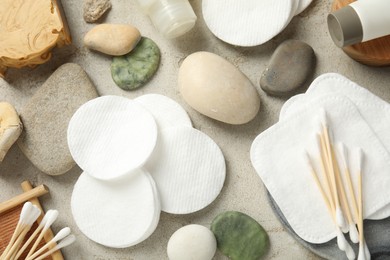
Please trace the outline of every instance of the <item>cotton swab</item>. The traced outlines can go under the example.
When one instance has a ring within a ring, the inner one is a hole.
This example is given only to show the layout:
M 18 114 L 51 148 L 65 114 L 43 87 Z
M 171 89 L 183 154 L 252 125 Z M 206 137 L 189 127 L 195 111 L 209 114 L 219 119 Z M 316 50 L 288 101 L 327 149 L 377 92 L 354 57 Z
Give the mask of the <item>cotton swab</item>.
M 347 164 L 347 152 L 343 143 L 338 143 L 337 146 L 338 151 L 341 158 L 342 166 L 344 170 L 348 186 L 349 193 L 354 211 L 353 224 L 351 221 L 349 224 L 349 232 L 350 238 L 353 243 L 358 243 L 359 241 L 359 236 L 355 223 L 357 223 L 359 218 L 359 214 L 354 190 L 348 165 Z
M 345 219 L 343 215 L 342 211 L 340 207 L 339 197 L 337 191 L 336 179 L 334 165 L 333 166 L 332 155 L 331 144 L 327 120 L 327 117 L 326 112 L 323 108 L 321 111 L 321 123 L 325 142 L 325 146 L 327 154 L 327 159 L 328 167 L 330 174 L 330 178 L 332 186 L 333 196 L 336 212 L 335 210 L 336 220 L 337 224 L 341 227 L 345 227 Z
M 27 258 L 34 253 L 34 252 L 42 239 L 46 232 L 54 222 L 57 218 L 59 213 L 58 212 L 57 210 L 49 210 L 47 214 L 51 213 L 47 217 L 47 219 L 45 224 L 42 229 L 40 234 L 27 255 Z
M 358 151 L 359 164 L 357 165 L 359 166 L 358 171 L 358 198 L 359 220 L 358 224 L 359 232 L 359 240 L 360 242 L 359 247 L 358 260 L 366 260 L 371 258 L 370 255 L 368 248 L 365 244 L 366 244 L 364 237 L 363 215 L 363 197 L 362 178 L 362 174 L 364 158 L 363 157 L 363 152 L 360 148 Z
M 69 236 L 60 241 L 58 244 L 47 252 L 40 256 L 34 259 L 35 260 L 41 260 L 52 254 L 52 253 L 73 243 L 76 239 L 77 238 L 73 235 L 69 235 Z
M 70 234 L 71 231 L 69 227 L 64 227 L 66 228 L 61 229 L 54 238 L 41 248 L 36 252 L 30 256 L 25 259 L 28 260 L 32 260 L 44 252 L 47 248 L 51 246 L 55 246 L 56 242 L 66 237 Z
M 21 226 L 22 228 L 20 233 L 18 237 L 8 252 L 5 256 L 4 259 L 10 259 L 23 241 L 27 233 L 31 228 L 33 224 L 37 219 L 40 216 L 41 212 L 39 208 L 35 206 L 32 206 L 30 213 L 26 218 L 25 223 Z
M 330 203 L 328 197 L 323 188 L 313 167 L 311 162 L 310 157 L 306 151 L 305 153 L 305 158 L 307 166 L 309 169 L 322 196 L 323 200 L 325 203 L 336 227 L 337 237 L 337 243 L 340 250 L 345 251 L 348 258 L 349 259 L 351 260 L 355 258 L 355 254 L 352 248 L 348 243 L 345 238 L 337 223 L 335 218 L 334 209 Z
M 54 222 L 58 215 L 58 211 L 56 210 L 48 210 L 38 227 L 21 248 L 16 255 L 15 259 L 18 259 L 28 246 L 38 234 L 41 230 L 45 228 L 48 229 L 48 226 L 46 226 L 46 223 L 50 222 L 50 225 Z M 42 231 L 42 233 L 45 233 L 45 231 Z M 40 241 L 39 239 L 39 241 L 38 244 Z
M 24 225 L 26 220 L 29 216 L 33 207 L 32 203 L 31 202 L 27 202 L 23 205 L 18 222 L 10 241 L 3 253 L 0 257 L 1 260 L 6 259 L 3 257 L 5 257 L 17 238 L 17 237 L 20 233 L 21 226 Z
M 335 172 L 336 182 L 338 190 L 338 193 L 340 193 L 341 202 L 341 206 L 343 210 L 347 219 L 347 223 L 344 218 L 344 222 L 342 227 L 343 231 L 347 232 L 351 226 L 354 226 L 354 223 L 349 205 L 346 194 L 343 181 L 341 176 L 340 173 L 339 164 L 336 158 L 336 154 L 333 145 L 331 145 L 332 161 L 334 166 Z

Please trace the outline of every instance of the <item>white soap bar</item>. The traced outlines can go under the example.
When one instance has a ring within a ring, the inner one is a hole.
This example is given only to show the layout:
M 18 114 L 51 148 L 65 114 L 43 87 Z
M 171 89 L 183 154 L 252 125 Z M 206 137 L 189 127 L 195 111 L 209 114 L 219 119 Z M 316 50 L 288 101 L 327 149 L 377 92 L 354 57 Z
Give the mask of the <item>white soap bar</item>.
M 390 202 L 390 177 L 388 173 L 390 169 L 390 158 L 382 144 L 361 116 L 356 107 L 348 98 L 336 96 L 314 99 L 300 107 L 299 111 L 268 129 L 258 136 L 253 143 L 251 149 L 251 160 L 254 167 L 294 231 L 303 239 L 311 243 L 325 243 L 336 236 L 335 226 L 329 214 L 318 189 L 305 162 L 304 152 L 305 148 L 317 163 L 319 159 L 319 153 L 316 145 L 315 136 L 320 124 L 319 116 L 321 107 L 326 109 L 329 119 L 329 124 L 333 132 L 335 142 L 343 142 L 349 147 L 361 147 L 365 154 L 365 164 L 363 169 L 364 215 L 366 217 L 382 208 Z M 354 168 L 350 169 L 352 173 L 356 173 L 356 163 Z M 356 174 L 353 177 L 356 188 Z
M 114 181 L 104 181 L 96 179 L 85 173 L 82 173 L 75 185 L 72 195 L 71 202 L 72 213 L 75 221 L 82 233 L 95 242 L 109 247 L 118 248 L 123 248 L 135 245 L 141 242 L 151 235 L 157 226 L 160 214 L 160 210 L 157 192 L 152 179 L 147 172 L 137 170 L 133 174 Z
M 144 164 L 151 154 L 156 144 L 157 138 L 157 128 L 156 123 L 152 115 L 144 108 L 139 104 L 126 98 L 117 96 L 104 96 L 92 100 L 86 103 L 79 108 L 70 120 L 67 135 L 69 148 L 72 155 L 77 164 L 86 172 L 96 178 L 108 180 L 116 178 L 131 172 Z
M 151 174 L 155 181 L 160 194 L 162 210 L 168 213 L 177 214 L 185 214 L 194 212 L 202 209 L 214 201 L 222 189 L 226 173 L 225 161 L 222 152 L 212 139 L 203 133 L 195 129 L 187 127 L 176 127 L 166 129 L 161 131 L 156 148 L 150 159 L 145 166 Z
M 264 0 L 260 1 L 256 0 L 247 0 L 243 1 L 231 0 L 202 0 L 202 8 L 203 16 L 207 26 L 214 35 L 223 41 L 233 45 L 244 46 L 254 46 L 262 44 L 268 41 L 281 32 L 285 28 L 292 18 L 296 10 L 294 0 Z
M 182 106 L 173 100 L 165 96 L 157 94 L 148 94 L 137 97 L 133 100 L 139 103 L 151 113 L 155 119 L 157 124 L 160 131 L 166 128 L 180 126 L 185 126 L 192 127 L 191 121 L 186 111 L 182 107 Z

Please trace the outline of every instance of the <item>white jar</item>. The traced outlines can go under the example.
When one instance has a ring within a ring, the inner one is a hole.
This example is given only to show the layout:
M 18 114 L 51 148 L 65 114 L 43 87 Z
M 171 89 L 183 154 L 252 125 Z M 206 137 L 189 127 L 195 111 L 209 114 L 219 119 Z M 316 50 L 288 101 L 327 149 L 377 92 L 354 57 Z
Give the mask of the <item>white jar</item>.
M 341 47 L 367 41 L 388 35 L 390 34 L 390 0 L 358 0 L 336 11 L 329 14 L 327 19 L 330 35 L 337 46 Z
M 161 33 L 168 38 L 175 38 L 180 36 L 192 29 L 195 24 L 197 17 L 194 12 L 188 0 L 137 0 L 142 9 L 150 18 L 157 29 Z

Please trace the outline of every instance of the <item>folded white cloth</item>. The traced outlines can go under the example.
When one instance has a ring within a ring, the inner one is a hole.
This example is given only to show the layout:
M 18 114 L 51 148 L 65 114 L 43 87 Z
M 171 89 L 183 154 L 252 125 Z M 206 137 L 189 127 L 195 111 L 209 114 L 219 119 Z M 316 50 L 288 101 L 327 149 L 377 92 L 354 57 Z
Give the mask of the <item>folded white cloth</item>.
M 390 201 L 390 177 L 388 173 L 390 168 L 390 157 L 383 145 L 371 128 L 362 117 L 357 108 L 351 100 L 342 96 L 322 96 L 300 104 L 299 108 L 279 122 L 259 135 L 252 144 L 251 151 L 251 160 L 254 167 L 294 231 L 303 239 L 312 243 L 324 243 L 336 236 L 336 230 L 318 189 L 305 162 L 304 152 L 305 148 L 318 164 L 319 154 L 314 135 L 320 130 L 319 110 L 324 107 L 328 115 L 329 124 L 333 132 L 334 140 L 345 143 L 349 147 L 361 147 L 365 154 L 365 162 L 363 170 L 364 210 L 364 216 L 367 217 L 388 205 Z M 356 185 L 356 163 L 351 170 L 355 175 L 352 176 Z

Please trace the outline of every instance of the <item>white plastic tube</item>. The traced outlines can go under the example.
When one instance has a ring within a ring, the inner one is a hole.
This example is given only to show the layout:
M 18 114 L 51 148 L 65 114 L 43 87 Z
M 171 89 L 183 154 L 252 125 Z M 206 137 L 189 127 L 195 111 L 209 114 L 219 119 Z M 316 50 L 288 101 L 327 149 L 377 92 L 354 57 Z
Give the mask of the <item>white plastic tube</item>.
M 336 45 L 340 47 L 367 41 L 378 38 L 383 36 L 390 35 L 390 0 L 358 0 L 349 5 L 329 14 L 328 19 L 328 26 L 330 34 Z
M 148 15 L 159 32 L 163 34 L 167 38 L 175 38 L 180 36 L 192 29 L 195 24 L 197 17 L 194 12 L 188 0 L 137 0 L 142 9 L 144 13 Z

